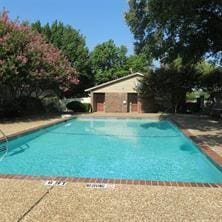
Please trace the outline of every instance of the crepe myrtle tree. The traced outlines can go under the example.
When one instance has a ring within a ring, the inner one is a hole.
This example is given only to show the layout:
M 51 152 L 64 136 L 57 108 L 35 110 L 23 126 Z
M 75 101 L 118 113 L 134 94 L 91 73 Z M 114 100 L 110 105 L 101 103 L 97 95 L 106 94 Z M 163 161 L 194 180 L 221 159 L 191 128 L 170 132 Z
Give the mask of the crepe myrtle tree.
M 89 56 L 89 50 L 86 44 L 85 38 L 80 32 L 69 25 L 66 25 L 59 21 L 55 21 L 51 24 L 48 23 L 43 26 L 39 20 L 31 25 L 33 30 L 37 31 L 45 37 L 46 41 L 52 44 L 57 48 L 61 50 L 73 67 L 77 70 L 78 74 L 78 79 L 80 80 L 79 84 L 71 89 L 69 93 L 70 96 L 76 96 L 76 94 L 81 95 L 85 95 L 84 90 L 94 85 L 94 78 L 91 67 Z
M 29 96 L 38 98 L 42 98 L 52 93 L 61 96 L 65 94 L 72 86 L 78 84 L 77 72 L 70 64 L 66 57 L 62 53 L 62 52 L 50 44 L 46 42 L 42 35 L 37 32 L 32 30 L 30 26 L 17 20 L 15 21 L 10 20 L 7 11 L 3 11 L 0 15 L 0 92 L 1 101 L 12 101 L 25 96 Z

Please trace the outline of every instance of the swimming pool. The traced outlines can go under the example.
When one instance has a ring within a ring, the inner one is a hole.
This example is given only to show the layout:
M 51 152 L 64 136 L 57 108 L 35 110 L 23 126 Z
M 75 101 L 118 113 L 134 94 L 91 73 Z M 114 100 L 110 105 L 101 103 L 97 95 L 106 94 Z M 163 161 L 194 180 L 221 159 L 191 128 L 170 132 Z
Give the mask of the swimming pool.
M 55 176 L 76 177 L 99 178 L 166 181 L 189 182 L 198 182 L 215 183 L 222 182 L 222 173 L 196 146 L 192 141 L 182 134 L 182 132 L 173 124 L 169 121 L 165 120 L 133 119 L 120 119 L 108 118 L 104 119 L 90 118 L 78 118 L 49 127 L 14 139 L 9 142 L 9 150 L 8 154 L 0 163 L 0 174 L 13 174 L 39 176 Z

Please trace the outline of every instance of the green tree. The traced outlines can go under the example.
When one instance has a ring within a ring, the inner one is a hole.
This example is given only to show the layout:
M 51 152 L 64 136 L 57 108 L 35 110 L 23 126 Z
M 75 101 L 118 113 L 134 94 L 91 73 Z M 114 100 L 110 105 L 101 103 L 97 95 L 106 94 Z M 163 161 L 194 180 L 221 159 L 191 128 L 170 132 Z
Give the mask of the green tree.
M 187 66 L 182 65 L 181 60 L 177 59 L 172 63 L 163 67 L 159 68 L 155 70 L 150 70 L 148 74 L 144 76 L 139 89 L 140 94 L 144 98 L 148 97 L 152 97 L 155 99 L 156 103 L 160 110 L 164 111 L 168 109 L 174 112 L 182 111 L 186 100 L 186 94 L 192 90 L 198 83 L 199 79 L 199 74 L 195 71 L 195 67 Z
M 188 0 L 183 0 L 179 1 L 173 0 L 129 0 L 129 10 L 126 14 L 126 20 L 136 40 L 135 44 L 136 52 L 144 52 L 149 56 L 150 54 L 155 58 L 159 58 L 164 62 L 171 62 L 179 56 L 182 58 L 184 63 L 195 62 L 205 57 L 209 57 L 215 59 L 218 63 L 222 63 L 222 0 L 198 0 L 194 1 Z
M 147 73 L 151 64 L 151 60 L 148 60 L 146 56 L 143 54 L 140 54 L 136 55 L 131 55 L 127 58 L 126 65 L 129 71 L 130 70 L 132 72 L 136 72 Z
M 202 60 L 203 61 L 198 62 L 195 66 L 196 71 L 202 75 L 202 76 L 206 75 L 210 73 L 216 69 L 216 66 L 206 61 Z
M 201 80 L 201 88 L 208 93 L 209 93 L 210 97 L 209 99 L 210 99 L 213 104 L 217 102 L 218 100 L 222 101 L 222 68 L 220 67 L 215 67 L 207 65 L 205 65 L 205 68 L 207 66 L 207 71 L 206 68 L 203 70 L 204 69 L 199 69 L 200 72 L 203 73 Z
M 126 55 L 127 51 L 126 47 L 124 46 L 117 47 L 112 39 L 108 41 L 97 45 L 94 49 L 91 54 L 91 62 L 93 71 L 95 76 L 95 80 L 96 84 L 98 84 L 118 78 L 128 74 L 129 72 L 126 67 L 127 57 Z
M 32 28 L 36 30 L 40 33 L 44 35 L 48 42 L 52 43 L 56 47 L 60 49 L 67 58 L 74 68 L 75 67 L 78 73 L 79 85 L 70 92 L 70 96 L 77 94 L 83 94 L 84 90 L 94 84 L 94 79 L 91 68 L 89 58 L 89 51 L 86 46 L 85 39 L 80 33 L 80 32 L 68 25 L 64 25 L 62 22 L 54 21 L 51 25 L 47 24 L 43 26 L 41 25 L 40 20 L 32 24 Z

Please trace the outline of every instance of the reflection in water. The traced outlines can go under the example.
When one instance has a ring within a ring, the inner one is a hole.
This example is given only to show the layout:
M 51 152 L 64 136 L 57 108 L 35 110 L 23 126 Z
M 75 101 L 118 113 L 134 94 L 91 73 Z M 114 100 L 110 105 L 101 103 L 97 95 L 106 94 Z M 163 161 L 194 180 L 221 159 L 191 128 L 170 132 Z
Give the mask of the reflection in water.
M 86 128 L 86 131 L 94 134 L 98 134 L 106 136 L 113 136 L 124 139 L 127 137 L 129 139 L 137 140 L 138 134 L 138 130 L 134 127 L 135 128 L 131 127 L 128 126 L 126 121 L 114 121 L 116 122 L 110 121 L 91 121 L 90 126 Z

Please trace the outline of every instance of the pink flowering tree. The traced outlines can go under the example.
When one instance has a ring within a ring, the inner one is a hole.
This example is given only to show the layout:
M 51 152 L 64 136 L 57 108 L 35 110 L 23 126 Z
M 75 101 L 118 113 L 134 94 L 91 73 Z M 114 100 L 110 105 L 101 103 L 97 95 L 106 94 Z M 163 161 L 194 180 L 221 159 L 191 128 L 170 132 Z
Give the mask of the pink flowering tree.
M 28 96 L 42 98 L 50 94 L 63 95 L 74 85 L 78 85 L 78 80 L 76 71 L 70 64 L 62 52 L 50 44 L 46 42 L 42 35 L 32 30 L 29 26 L 18 21 L 11 21 L 8 16 L 8 12 L 4 11 L 0 14 L 0 96 L 0 100 L 14 100 L 23 96 Z

